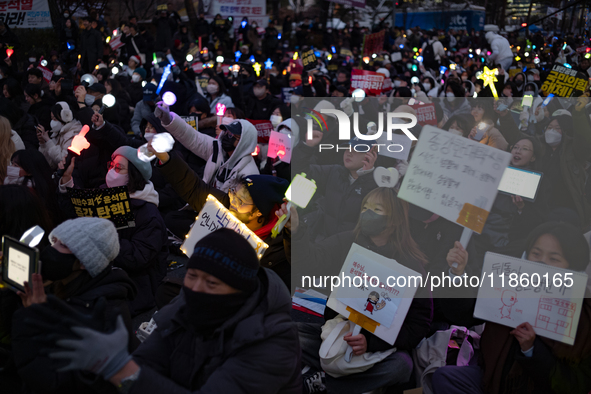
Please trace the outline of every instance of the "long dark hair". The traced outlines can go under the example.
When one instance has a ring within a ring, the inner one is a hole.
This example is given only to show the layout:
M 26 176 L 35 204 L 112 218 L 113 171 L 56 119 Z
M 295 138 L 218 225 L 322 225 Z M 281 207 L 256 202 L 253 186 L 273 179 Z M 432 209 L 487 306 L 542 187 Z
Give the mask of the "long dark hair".
M 13 78 L 8 78 L 5 83 L 5 85 L 10 96 L 10 100 L 19 102 L 23 100 L 24 100 L 24 95 L 23 90 L 21 86 L 17 80 Z
M 131 161 L 128 161 L 128 173 L 129 179 L 127 184 L 130 195 L 131 194 L 144 189 L 145 185 L 148 183 L 143 176 L 139 170 L 135 167 Z
M 53 223 L 47 209 L 42 200 L 31 191 L 28 187 L 20 185 L 2 185 L 0 188 L 0 235 L 7 235 L 19 239 L 25 231 L 34 226 L 38 225 L 44 229 L 47 235 L 53 228 Z
M 361 207 L 362 209 L 369 199 L 376 199 L 380 201 L 388 218 L 387 228 L 391 233 L 388 243 L 396 253 L 400 253 L 401 255 L 418 261 L 424 265 L 428 262 L 426 255 L 420 249 L 418 245 L 411 236 L 408 214 L 408 203 L 398 198 L 394 189 L 386 187 L 378 187 L 367 194 L 362 202 Z M 354 230 L 355 240 L 359 238 L 361 234 L 361 220 L 359 220 Z
M 216 75 L 214 75 L 209 78 L 212 79 L 217 83 L 219 87 L 218 96 L 220 96 L 227 93 L 225 85 L 222 79 Z

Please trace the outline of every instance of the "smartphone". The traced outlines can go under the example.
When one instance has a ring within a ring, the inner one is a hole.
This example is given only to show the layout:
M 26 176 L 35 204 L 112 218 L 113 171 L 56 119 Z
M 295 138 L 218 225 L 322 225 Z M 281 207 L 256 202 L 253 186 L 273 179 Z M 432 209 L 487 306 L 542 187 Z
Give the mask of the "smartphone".
M 477 126 L 477 132 L 473 139 L 477 141 L 481 141 L 485 134 L 485 133 L 489 126 L 488 124 L 484 122 L 480 122 Z

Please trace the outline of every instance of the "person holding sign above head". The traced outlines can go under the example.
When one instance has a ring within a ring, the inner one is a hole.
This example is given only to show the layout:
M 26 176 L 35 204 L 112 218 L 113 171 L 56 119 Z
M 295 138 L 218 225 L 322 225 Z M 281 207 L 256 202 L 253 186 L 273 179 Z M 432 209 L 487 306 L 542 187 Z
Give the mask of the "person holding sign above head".
M 112 160 L 108 164 L 109 170 L 106 176 L 106 187 L 126 186 L 129 192 L 130 200 L 129 204 L 135 219 L 135 226 L 119 230 L 119 238 L 121 246 L 120 252 L 114 261 L 114 265 L 125 270 L 135 283 L 138 289 L 138 295 L 131 304 L 131 310 L 133 316 L 151 308 L 155 305 L 154 295 L 159 284 L 166 274 L 167 238 L 167 232 L 165 224 L 158 210 L 159 197 L 150 179 L 152 175 L 152 169 L 149 162 L 144 162 L 137 157 L 137 149 L 127 146 L 121 146 L 111 156 Z M 60 180 L 59 188 L 61 193 L 66 193 L 66 187 L 75 187 L 71 176 L 75 161 L 75 158 Z M 109 218 L 111 213 L 108 208 L 104 212 Z
M 122 317 L 122 335 L 130 341 L 125 343 L 130 351 L 135 348 L 130 312 L 129 303 L 136 295 L 137 291 L 133 282 L 124 271 L 113 267 L 113 261 L 119 252 L 119 239 L 114 225 L 106 219 L 94 218 L 78 218 L 63 222 L 48 235 L 51 245 L 41 250 L 40 257 L 42 262 L 41 273 L 33 274 L 32 283 L 26 283 L 24 292 L 19 292 L 23 308 L 14 313 L 12 320 L 12 343 L 14 360 L 20 376 L 30 392 L 58 393 L 91 391 L 87 384 L 92 383 L 92 379 L 86 380 L 76 371 L 58 372 L 48 367 L 56 362 L 41 351 L 43 347 L 31 339 L 37 335 L 50 335 L 42 326 L 29 323 L 29 319 L 35 315 L 38 304 L 42 304 L 54 318 L 62 316 L 70 309 L 83 314 L 90 314 L 102 303 L 106 304 L 96 322 L 102 330 L 108 322 L 114 321 L 118 314 Z
M 287 180 L 269 175 L 261 175 L 255 174 L 234 179 L 229 185 L 229 189 L 227 193 L 208 185 L 175 153 L 157 153 L 150 144 L 147 148 L 156 155 L 159 160 L 157 167 L 174 189 L 196 212 L 200 212 L 206 202 L 208 195 L 212 195 L 262 240 L 269 245 L 260 262 L 261 266 L 271 269 L 277 273 L 289 289 L 291 280 L 291 268 L 284 245 L 284 238 L 288 243 L 289 233 L 286 229 L 281 235 L 275 238 L 271 238 L 271 231 L 277 222 L 278 218 L 276 212 L 282 203 L 289 184 Z
M 335 276 L 340 275 L 340 270 L 353 243 L 398 262 L 425 277 L 426 273 L 423 267 L 427 262 L 426 258 L 410 235 L 407 203 L 398 198 L 393 188 L 381 187 L 373 190 L 365 196 L 361 204 L 361 211 L 359 219 L 354 230 L 335 234 L 318 243 L 311 243 L 306 239 L 307 226 L 305 222 L 300 222 L 297 212 L 292 206 L 290 222 L 286 226 L 290 226 L 295 247 L 292 254 L 293 266 L 306 275 L 312 274 L 316 277 L 327 275 Z M 364 372 L 360 372 L 336 378 L 327 375 L 325 381 L 322 376 L 319 355 L 319 349 L 322 343 L 320 324 L 298 323 L 303 366 L 308 366 L 306 376 L 305 393 L 314 393 L 321 386 L 329 393 L 339 393 L 358 394 L 385 387 L 407 382 L 411 375 L 413 364 L 409 353 L 428 334 L 433 314 L 433 303 L 429 288 L 418 288 L 393 346 L 366 330 L 357 335 L 345 335 L 344 339 L 353 349 L 354 355 L 362 355 L 367 352 L 385 351 L 395 347 L 396 351 Z M 332 319 L 337 315 L 332 309 L 326 308 L 324 315 L 326 320 Z M 285 213 L 285 206 L 280 213 Z
M 447 367 L 439 368 L 433 376 L 433 386 L 435 394 L 475 393 L 586 393 L 591 385 L 591 375 L 588 371 L 591 366 L 591 295 L 587 292 L 584 299 L 573 346 L 537 335 L 535 330 L 530 323 L 526 322 L 514 328 L 504 326 L 487 321 L 480 343 L 483 361 L 483 366 Z M 547 265 L 583 273 L 590 259 L 589 245 L 579 230 L 575 227 L 566 223 L 548 222 L 538 227 L 531 232 L 526 242 L 524 258 Z

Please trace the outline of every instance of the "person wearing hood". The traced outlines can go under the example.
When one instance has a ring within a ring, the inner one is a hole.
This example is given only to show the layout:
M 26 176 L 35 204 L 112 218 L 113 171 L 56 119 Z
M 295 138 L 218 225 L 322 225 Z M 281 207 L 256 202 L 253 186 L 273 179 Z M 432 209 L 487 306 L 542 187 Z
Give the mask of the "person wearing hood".
M 525 95 L 524 90 L 525 92 L 525 83 L 527 82 L 527 78 L 524 72 L 518 72 L 512 79 L 513 82 L 516 88 L 517 92 L 522 93 L 518 95 L 521 96 Z
M 148 149 L 155 153 L 160 162 L 157 166 L 173 188 L 195 212 L 200 212 L 210 194 L 217 198 L 236 217 L 269 246 L 261 258 L 261 266 L 271 269 L 277 273 L 289 289 L 291 280 L 291 268 L 284 248 L 283 235 L 272 238 L 271 231 L 277 220 L 275 213 L 283 201 L 287 189 L 290 181 L 269 175 L 258 175 L 258 171 L 251 175 L 241 175 L 228 182 L 228 191 L 226 192 L 215 188 L 205 182 L 186 164 L 178 154 L 158 153 L 157 154 L 149 144 Z M 192 214 L 191 219 L 191 224 L 196 216 Z M 235 121 L 230 127 L 237 126 Z
M 46 131 L 52 129 L 51 122 L 52 119 L 50 114 L 52 108 L 56 102 L 51 96 L 43 91 L 39 85 L 31 84 L 27 84 L 24 90 L 26 102 L 30 105 L 27 113 L 34 118 L 36 124 L 41 124 Z
M 120 320 L 115 331 L 107 334 L 90 329 L 85 330 L 88 336 L 72 337 L 78 350 L 69 353 L 67 358 L 71 367 L 81 370 L 94 370 L 101 378 L 129 394 L 174 392 L 180 394 L 204 392 L 263 394 L 302 394 L 300 356 L 297 331 L 290 317 L 291 301 L 289 294 L 277 276 L 269 270 L 259 267 L 256 253 L 242 236 L 229 229 L 219 229 L 200 240 L 188 262 L 181 295 L 154 316 L 157 327 L 132 355 L 126 350 L 127 342 Z M 64 349 L 53 339 L 39 338 L 56 353 Z M 65 324 L 58 322 L 54 325 L 56 331 L 64 328 Z M 100 361 L 101 367 L 95 368 Z
M 119 253 L 114 260 L 114 265 L 123 269 L 127 272 L 138 288 L 138 295 L 129 306 L 133 317 L 155 306 L 154 297 L 158 286 L 166 274 L 167 238 L 167 231 L 163 220 L 158 210 L 159 197 L 150 179 L 152 175 L 152 168 L 149 162 L 144 162 L 138 158 L 137 149 L 129 146 L 123 146 L 114 151 L 108 164 L 109 171 L 106 176 L 106 187 L 126 186 L 130 196 L 130 207 L 134 217 L 134 225 L 118 231 L 121 248 Z M 59 187 L 61 193 L 65 193 L 67 187 L 74 187 L 72 176 L 75 158 L 60 180 Z
M 171 112 L 166 104 L 159 102 L 153 115 L 159 118 L 164 128 L 178 141 L 189 150 L 199 157 L 207 161 L 203 177 L 204 182 L 224 192 L 229 190 L 231 180 L 247 175 L 258 174 L 259 170 L 251 154 L 255 151 L 258 135 L 256 128 L 249 122 L 243 119 L 239 119 L 227 125 L 220 125 L 222 132 L 218 139 L 209 136 L 197 131 L 176 114 Z
M 460 84 L 452 81 L 446 84 L 444 93 L 445 95 L 445 99 L 441 101 L 441 105 L 444 116 L 442 123 L 445 123 L 450 118 L 455 115 L 467 114 L 471 112 L 471 107 L 465 96 L 465 90 Z
M 504 70 L 508 72 L 509 68 L 513 62 L 513 54 L 509 43 L 507 39 L 491 31 L 488 31 L 485 36 L 490 46 L 492 54 L 488 56 L 488 61 L 493 64 L 497 64 L 501 66 Z
M 143 88 L 143 99 L 136 104 L 135 107 L 134 114 L 131 121 L 131 128 L 135 135 L 137 136 L 141 135 L 140 128 L 140 124 L 143 118 L 148 115 L 154 112 L 156 106 L 155 102 L 159 101 L 159 96 L 156 94 L 157 86 L 152 83 L 147 83 Z
M 292 177 L 291 174 L 291 164 L 282 161 L 279 156 L 274 159 L 266 157 L 266 161 L 262 166 L 261 174 L 269 175 L 273 175 L 286 180 L 291 181 Z M 277 131 L 282 134 L 290 136 L 292 147 L 298 146 L 299 138 L 299 126 L 293 119 L 289 118 L 281 122 L 277 127 Z M 266 156 L 267 149 L 261 149 L 261 155 Z
M 41 250 L 40 259 L 43 262 L 41 272 L 33 275 L 32 283 L 27 283 L 25 293 L 19 293 L 24 308 L 14 313 L 12 321 L 12 342 L 14 359 L 19 375 L 29 391 L 43 393 L 74 393 L 89 392 L 92 381 L 78 371 L 56 372 L 47 366 L 55 363 L 32 338 L 36 335 L 47 335 L 46 331 L 38 326 L 28 323 L 28 319 L 35 316 L 36 307 L 46 308 L 48 317 L 43 320 L 47 323 L 51 319 L 59 319 L 72 311 L 89 315 L 102 303 L 101 315 L 97 315 L 100 327 L 115 319 L 117 315 L 122 316 L 122 336 L 127 340 L 126 345 L 130 352 L 136 347 L 129 308 L 129 302 L 135 298 L 137 290 L 134 284 L 123 270 L 113 267 L 113 261 L 119 253 L 120 248 L 117 231 L 113 223 L 105 219 L 85 217 L 65 221 L 54 229 L 49 235 L 50 245 Z
M 45 157 L 51 167 L 55 170 L 58 164 L 67 154 L 67 149 L 71 144 L 72 139 L 80 132 L 82 125 L 78 120 L 75 120 L 69 106 L 66 102 L 58 102 L 51 108 L 51 137 L 42 125 L 38 125 L 38 136 L 40 144 L 39 150 Z

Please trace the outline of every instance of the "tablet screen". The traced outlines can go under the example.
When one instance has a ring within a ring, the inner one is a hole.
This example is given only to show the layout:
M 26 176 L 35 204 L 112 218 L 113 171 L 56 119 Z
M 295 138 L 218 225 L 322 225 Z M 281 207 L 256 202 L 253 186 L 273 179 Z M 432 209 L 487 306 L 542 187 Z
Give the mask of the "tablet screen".
M 13 247 L 8 247 L 8 271 L 7 275 L 9 280 L 21 286 L 24 286 L 24 282 L 29 280 L 30 272 L 30 257 L 29 255 L 18 250 Z
M 507 167 L 498 186 L 498 190 L 505 193 L 513 195 L 517 195 L 529 200 L 535 200 L 538 188 L 540 184 L 542 176 L 542 173 L 535 172 L 511 167 Z

